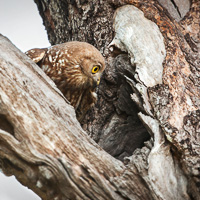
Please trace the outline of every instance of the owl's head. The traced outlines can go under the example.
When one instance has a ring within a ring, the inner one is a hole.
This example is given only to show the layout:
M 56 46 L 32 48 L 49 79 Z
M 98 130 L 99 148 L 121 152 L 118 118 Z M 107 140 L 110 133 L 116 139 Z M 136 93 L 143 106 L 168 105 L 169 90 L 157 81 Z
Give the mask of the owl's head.
M 71 42 L 65 43 L 63 44 L 66 52 L 66 48 L 67 50 L 68 57 L 71 58 L 74 65 L 77 65 L 77 67 L 80 67 L 81 71 L 86 78 L 87 76 L 88 82 L 89 84 L 94 87 L 99 84 L 101 75 L 105 68 L 105 61 L 101 53 L 93 46 L 88 43 L 84 42 L 73 41 L 75 42 Z
M 88 43 L 84 42 L 72 41 L 74 42 L 69 42 L 52 46 L 50 48 L 38 49 L 33 49 L 26 52 L 27 55 L 35 62 L 55 81 L 57 85 L 61 87 L 72 88 L 86 88 L 90 87 L 95 88 L 99 84 L 101 75 L 105 68 L 105 61 L 103 57 L 99 51 L 93 46 Z

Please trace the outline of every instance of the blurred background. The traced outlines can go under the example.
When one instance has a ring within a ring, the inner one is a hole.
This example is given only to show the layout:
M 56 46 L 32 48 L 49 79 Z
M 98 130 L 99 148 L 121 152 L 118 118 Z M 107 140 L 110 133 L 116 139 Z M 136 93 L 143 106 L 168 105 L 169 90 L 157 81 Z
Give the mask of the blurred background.
M 5 36 L 18 48 L 23 52 L 36 47 L 41 48 L 50 46 L 49 41 L 48 43 L 47 35 L 40 16 L 35 3 L 34 4 L 34 0 L 0 0 L 0 34 Z M 14 176 L 10 177 L 6 177 L 0 170 L 0 200 L 41 200 L 38 196 L 26 187 L 22 186 L 15 178 Z
M 41 18 L 37 9 L 37 7 L 33 0 L 0 0 L 0 33 L 9 38 L 19 49 L 23 51 L 23 52 L 35 47 L 46 47 L 50 46 L 49 42 L 48 41 L 46 31 Z

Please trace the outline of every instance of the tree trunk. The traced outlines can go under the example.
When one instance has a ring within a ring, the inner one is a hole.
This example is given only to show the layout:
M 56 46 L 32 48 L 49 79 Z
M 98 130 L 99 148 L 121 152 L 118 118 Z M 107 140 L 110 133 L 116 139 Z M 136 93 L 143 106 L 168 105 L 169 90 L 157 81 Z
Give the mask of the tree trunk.
M 23 54 L 16 49 L 7 39 L 0 36 L 0 166 L 7 175 L 15 175 L 19 181 L 33 190 L 43 199 L 106 199 L 110 200 L 127 199 L 161 199 L 165 200 L 178 199 L 200 199 L 200 143 L 199 128 L 200 108 L 199 71 L 199 37 L 199 2 L 194 0 L 190 2 L 186 0 L 182 1 L 176 0 L 172 1 L 138 0 L 104 1 L 100 0 L 90 1 L 73 1 L 55 0 L 50 2 L 45 0 L 35 0 L 46 27 L 49 39 L 52 44 L 60 43 L 73 40 L 86 41 L 97 47 L 103 54 L 107 62 L 107 67 L 98 90 L 98 103 L 88 113 L 81 126 L 76 119 L 74 111 L 49 78 L 32 62 Z M 104 150 L 95 143 L 96 141 Z

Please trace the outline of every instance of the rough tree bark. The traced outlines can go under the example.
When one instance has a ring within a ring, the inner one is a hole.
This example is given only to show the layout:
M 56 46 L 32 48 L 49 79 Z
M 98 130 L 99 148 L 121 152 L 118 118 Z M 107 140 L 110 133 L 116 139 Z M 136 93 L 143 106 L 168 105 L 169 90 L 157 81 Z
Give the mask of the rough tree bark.
M 75 117 L 74 110 L 66 101 L 62 95 L 40 69 L 1 36 L 0 41 L 0 165 L 6 175 L 14 174 L 20 182 L 29 187 L 44 199 L 142 199 L 161 199 L 165 200 L 178 199 L 200 199 L 200 147 L 199 124 L 200 113 L 199 66 L 199 1 L 177 0 L 170 1 L 142 0 L 110 0 L 106 1 L 98 0 L 93 1 L 35 0 L 46 27 L 49 39 L 52 44 L 60 43 L 73 40 L 86 41 L 96 46 L 105 56 L 107 63 L 107 67 L 98 90 L 99 99 L 97 104 L 87 115 L 81 127 Z M 99 147 L 94 141 L 98 143 L 108 154 Z

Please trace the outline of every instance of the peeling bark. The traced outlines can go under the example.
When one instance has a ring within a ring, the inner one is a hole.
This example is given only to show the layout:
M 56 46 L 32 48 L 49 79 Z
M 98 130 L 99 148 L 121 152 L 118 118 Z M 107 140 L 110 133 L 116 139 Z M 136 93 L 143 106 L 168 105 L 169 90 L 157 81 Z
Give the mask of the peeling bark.
M 73 108 L 69 106 L 62 95 L 40 69 L 21 54 L 5 40 L 1 37 L 0 52 L 0 68 L 1 82 L 0 99 L 0 165 L 8 175 L 14 174 L 23 184 L 27 185 L 44 199 L 161 199 L 165 200 L 178 199 L 200 199 L 200 171 L 199 104 L 200 95 L 199 86 L 199 1 L 192 0 L 188 9 L 188 1 L 184 1 L 184 10 L 178 0 L 170 1 L 178 13 L 179 18 L 174 17 L 169 7 L 164 6 L 162 1 L 146 0 L 73 1 L 57 1 L 35 0 L 52 44 L 73 40 L 86 41 L 96 46 L 103 54 L 107 61 L 107 67 L 98 91 L 99 100 L 95 107 L 89 111 L 81 127 L 77 122 Z M 108 154 L 99 147 L 93 140 L 97 142 Z M 116 160 L 113 156 L 123 161 Z

